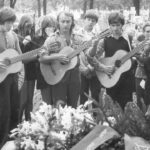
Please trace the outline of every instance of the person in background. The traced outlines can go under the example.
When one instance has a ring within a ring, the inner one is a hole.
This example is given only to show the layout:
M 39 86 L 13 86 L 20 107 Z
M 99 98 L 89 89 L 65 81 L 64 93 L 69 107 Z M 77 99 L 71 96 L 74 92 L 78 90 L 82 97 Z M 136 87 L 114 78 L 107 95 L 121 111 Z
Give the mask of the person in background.
M 146 23 L 143 27 L 143 36 L 144 36 L 142 40 L 142 41 L 147 40 L 145 45 L 143 51 L 141 51 L 137 56 L 136 54 L 136 58 L 139 63 L 138 67 L 137 68 L 135 76 L 136 76 L 136 81 L 137 93 L 137 97 L 138 105 L 143 111 L 143 112 L 147 111 L 143 109 L 142 100 L 143 99 L 146 106 L 146 109 L 150 103 L 150 96 L 149 92 L 150 88 L 149 69 L 149 64 L 150 48 L 150 23 Z M 143 82 L 144 83 L 145 81 L 145 86 L 141 87 L 141 83 Z
M 25 72 L 24 82 L 22 87 L 20 91 L 20 108 L 19 119 L 21 123 L 22 119 L 23 113 L 25 114 L 25 120 L 29 120 L 31 119 L 30 114 L 33 108 L 33 99 L 35 86 L 36 76 L 35 71 L 36 73 L 36 62 L 35 58 L 31 57 L 32 58 L 27 58 L 23 60 L 24 66 L 24 74 Z M 30 51 L 33 50 L 33 45 L 32 41 L 35 35 L 35 29 L 33 19 L 30 15 L 23 15 L 20 20 L 19 25 L 18 23 L 18 28 L 16 29 L 16 33 L 18 33 L 19 41 L 22 53 L 25 53 Z
M 141 110 L 145 109 L 143 108 L 144 98 L 144 90 L 141 86 L 141 84 L 140 86 L 141 81 L 146 79 L 146 76 L 144 68 L 144 64 L 141 62 L 135 57 L 137 62 L 137 67 L 135 73 L 135 82 L 136 90 L 137 104 Z M 141 42 L 145 40 L 145 36 L 144 33 L 142 34 L 140 34 L 135 41 L 135 45 L 137 45 Z M 139 51 L 139 54 L 142 54 L 142 49 L 140 53 Z
M 19 115 L 19 98 L 18 83 L 17 78 L 18 80 L 18 74 L 16 73 L 10 73 L 0 84 L 0 150 L 2 146 L 8 139 L 8 135 L 10 130 L 16 127 L 17 127 Z M 21 53 L 20 47 L 19 45 L 19 41 L 17 35 L 11 30 L 16 19 L 16 15 L 13 9 L 5 7 L 4 7 L 0 9 L 0 53 L 4 53 L 7 49 L 13 49 L 17 51 L 19 56 Z M 9 66 L 9 62 L 0 59 L 0 72 L 2 72 L 6 71 L 7 67 L 8 64 Z
M 81 84 L 80 99 L 80 103 L 83 104 L 84 104 L 87 99 L 88 99 L 85 95 L 86 92 L 88 95 L 90 91 L 91 93 L 91 97 L 95 99 L 98 103 L 99 99 L 99 95 L 101 87 L 100 83 L 97 77 L 93 66 L 90 65 L 87 60 L 86 54 L 86 50 L 83 52 L 81 52 L 80 57 L 80 64 L 81 80 Z M 84 41 L 90 41 L 91 39 L 96 37 L 96 33 L 93 32 L 93 29 L 96 24 L 98 21 L 98 16 L 94 9 L 93 11 L 92 9 L 87 11 L 84 17 L 85 24 L 84 28 L 80 31 L 80 34 L 82 34 L 84 38 Z
M 48 16 L 44 16 L 41 23 L 41 27 L 38 31 L 39 34 L 36 35 L 33 41 L 37 44 L 35 46 L 34 44 L 34 49 L 42 47 L 46 39 L 54 33 L 57 27 L 56 21 L 55 18 L 49 15 Z M 36 71 L 37 79 L 37 84 L 36 88 L 40 90 L 41 92 L 42 100 L 48 104 L 52 105 L 51 98 L 51 94 L 49 90 L 49 84 L 47 84 L 43 77 L 43 76 L 40 69 L 40 64 L 41 63 L 37 62 L 37 67 Z

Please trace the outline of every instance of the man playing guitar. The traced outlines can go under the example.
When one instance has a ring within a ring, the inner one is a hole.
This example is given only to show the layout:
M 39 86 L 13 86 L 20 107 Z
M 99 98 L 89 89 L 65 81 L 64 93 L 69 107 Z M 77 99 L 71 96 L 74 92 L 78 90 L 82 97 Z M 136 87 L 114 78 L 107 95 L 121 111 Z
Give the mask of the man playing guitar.
M 44 51 L 40 56 L 39 60 L 41 64 L 46 64 L 50 66 L 51 68 L 51 64 L 56 60 L 60 62 L 62 64 L 68 64 L 70 60 L 68 58 L 66 55 L 59 53 L 64 47 L 69 46 L 74 48 L 76 46 L 80 43 L 81 43 L 81 39 L 82 37 L 77 35 L 73 33 L 74 23 L 74 19 L 73 15 L 69 12 L 62 12 L 58 15 L 57 19 L 58 25 L 58 31 L 57 31 L 51 36 L 46 40 L 44 46 L 45 46 L 47 50 L 44 50 Z M 56 84 L 52 85 L 50 85 L 47 89 L 50 93 L 51 97 L 50 98 L 53 104 L 56 105 L 61 101 L 63 103 L 71 106 L 75 108 L 76 107 L 80 92 L 80 86 L 79 61 L 76 66 L 72 69 L 67 71 L 61 81 Z M 51 45 L 54 45 L 56 42 L 56 46 L 55 49 L 56 49 L 55 53 L 51 53 Z M 53 73 L 55 74 L 55 70 Z M 51 78 L 49 74 L 48 76 Z M 43 65 L 41 68 L 44 67 Z M 74 51 L 76 50 L 75 48 Z M 45 72 L 46 74 L 46 69 Z
M 11 73 L 6 77 L 4 81 L 0 83 L 0 148 L 1 150 L 1 146 L 8 140 L 8 135 L 10 130 L 16 127 L 18 123 L 19 109 L 19 99 L 18 84 L 17 80 L 18 76 L 17 73 Z M 18 54 L 21 54 L 21 51 L 19 46 L 19 42 L 17 36 L 11 29 L 16 19 L 16 16 L 14 11 L 10 8 L 5 7 L 0 10 L 0 56 L 3 53 L 12 49 Z M 0 59 L 0 73 L 7 72 L 7 65 L 8 67 L 10 63 L 11 62 Z M 8 54 L 11 55 L 11 54 L 12 53 Z
M 95 46 L 91 47 L 87 53 L 89 60 L 89 61 L 95 68 L 97 70 L 108 75 L 111 79 L 111 75 L 115 72 L 116 67 L 114 64 L 108 65 L 110 66 L 105 65 L 99 61 L 102 58 L 97 54 L 103 54 L 104 52 L 105 56 L 103 57 L 112 57 L 117 51 L 121 49 L 127 52 L 131 51 L 130 50 L 130 46 L 129 41 L 123 34 L 123 29 L 122 29 L 125 22 L 124 17 L 121 15 L 123 14 L 115 13 L 111 13 L 108 18 L 108 20 L 111 32 L 112 32 L 112 35 L 100 41 L 98 44 L 97 50 L 95 50 Z M 120 78 L 116 85 L 112 86 L 114 87 L 106 88 L 106 91 L 109 96 L 110 95 L 113 100 L 118 102 L 123 109 L 124 109 L 125 104 L 129 101 L 132 101 L 132 85 L 133 75 L 130 68 L 130 70 L 128 71 L 123 73 Z M 97 41 L 93 42 L 96 43 Z

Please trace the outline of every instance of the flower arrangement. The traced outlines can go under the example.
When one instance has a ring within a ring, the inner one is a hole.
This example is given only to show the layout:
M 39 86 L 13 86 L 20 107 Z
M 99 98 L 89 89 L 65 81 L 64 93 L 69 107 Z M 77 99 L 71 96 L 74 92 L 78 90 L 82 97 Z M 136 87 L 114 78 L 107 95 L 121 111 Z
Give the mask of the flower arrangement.
M 26 150 L 60 150 L 58 149 L 64 150 L 68 150 L 79 141 L 87 134 L 92 130 L 95 125 L 94 118 L 93 120 L 92 115 L 85 110 L 83 105 L 78 107 L 77 109 L 68 106 L 55 108 L 43 102 L 41 106 L 39 108 L 35 113 L 31 113 L 31 121 L 25 121 L 20 124 L 19 124 L 17 128 L 12 130 L 11 133 L 11 138 L 14 138 L 16 144 L 19 150 L 21 149 Z
M 18 125 L 18 127 L 12 131 L 11 137 L 13 137 L 15 142 L 19 150 L 78 150 L 80 146 L 87 147 L 95 142 L 96 144 L 92 150 L 106 150 L 112 149 L 119 150 L 130 149 L 131 146 L 134 149 L 141 149 L 147 143 L 148 149 L 150 146 L 149 142 L 145 141 L 150 139 L 149 125 L 150 119 L 147 120 L 144 115 L 137 106 L 134 102 L 128 102 L 123 113 L 122 109 L 118 104 L 113 102 L 109 96 L 104 93 L 100 99 L 99 103 L 87 95 L 88 101 L 83 105 L 81 105 L 75 109 L 68 106 L 63 107 L 60 105 L 56 108 L 50 105 L 43 103 L 35 113 L 31 113 L 31 121 L 25 121 Z M 94 103 L 95 107 L 91 109 L 84 109 L 92 103 Z M 115 133 L 116 136 L 110 137 L 110 132 L 105 132 L 112 130 L 112 133 Z M 93 133 L 96 136 L 93 139 Z M 94 113 L 94 118 L 92 117 Z M 97 142 L 102 141 L 104 142 Z

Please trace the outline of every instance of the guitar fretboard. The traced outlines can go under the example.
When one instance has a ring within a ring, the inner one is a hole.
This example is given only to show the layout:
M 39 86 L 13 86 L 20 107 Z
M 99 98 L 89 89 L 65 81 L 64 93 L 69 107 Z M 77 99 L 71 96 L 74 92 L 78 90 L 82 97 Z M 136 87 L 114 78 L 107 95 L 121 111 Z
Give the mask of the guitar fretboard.
M 17 56 L 13 58 L 11 58 L 11 62 L 12 64 L 23 60 L 31 58 L 39 53 L 39 51 L 40 51 L 45 48 L 43 47 L 36 49 L 29 52 L 27 52 L 18 56 Z
M 123 57 L 121 59 L 121 64 L 125 63 L 125 62 L 133 56 L 138 52 L 142 50 L 144 48 L 145 42 L 148 40 L 143 41 L 140 45 L 139 45 L 136 47 L 131 51 Z
M 97 36 L 94 38 L 90 40 L 85 42 L 85 43 L 82 44 L 84 45 L 79 45 L 73 53 L 68 56 L 70 59 L 74 57 L 80 53 L 82 51 L 83 51 L 93 45 L 92 44 L 93 39 L 99 39 L 100 40 L 106 37 L 107 36 L 109 36 L 111 34 L 109 30 L 108 29 L 102 32 Z

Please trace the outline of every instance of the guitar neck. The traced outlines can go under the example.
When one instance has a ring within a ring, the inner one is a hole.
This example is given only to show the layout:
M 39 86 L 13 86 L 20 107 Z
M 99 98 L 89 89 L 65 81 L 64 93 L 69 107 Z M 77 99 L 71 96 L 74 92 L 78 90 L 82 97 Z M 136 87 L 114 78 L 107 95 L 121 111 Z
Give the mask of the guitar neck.
M 143 42 L 138 46 L 131 51 L 122 58 L 121 61 L 122 64 L 126 62 L 126 61 L 132 57 L 137 53 L 143 49 L 145 44 L 145 41 Z
M 110 31 L 108 30 L 104 30 L 106 31 L 101 32 L 99 35 L 88 41 L 84 43 L 82 44 L 84 45 L 79 45 L 75 51 L 71 54 L 69 56 L 70 59 L 74 57 L 80 53 L 82 51 L 83 51 L 93 45 L 92 44 L 93 39 L 97 39 L 100 40 L 104 38 L 109 35 L 110 35 Z
M 68 56 L 69 58 L 70 59 L 76 56 L 82 51 L 88 48 L 92 45 L 92 40 L 91 40 L 87 42 L 82 45 L 78 46 L 76 50 Z
M 12 64 L 17 62 L 31 58 L 36 55 L 37 55 L 40 50 L 44 48 L 42 47 L 37 49 L 36 49 L 29 52 L 27 52 L 18 56 L 14 57 L 15 58 L 11 58 L 11 62 Z

